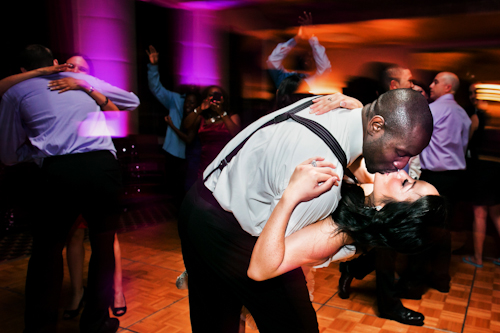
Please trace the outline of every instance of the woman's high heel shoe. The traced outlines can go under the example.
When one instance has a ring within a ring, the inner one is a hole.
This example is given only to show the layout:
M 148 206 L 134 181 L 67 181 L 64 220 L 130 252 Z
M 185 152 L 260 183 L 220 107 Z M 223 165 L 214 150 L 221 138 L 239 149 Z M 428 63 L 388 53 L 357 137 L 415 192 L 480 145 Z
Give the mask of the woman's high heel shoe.
M 113 304 L 111 307 L 113 315 L 117 317 L 123 316 L 127 311 L 127 307 L 126 305 L 123 307 L 119 307 L 115 308 L 114 305 L 114 301 Z M 126 304 L 126 302 L 124 294 L 122 293 L 124 303 Z
M 83 307 L 85 299 L 86 292 L 86 288 L 84 286 L 83 288 L 83 292 L 82 297 L 77 308 L 78 309 L 70 310 L 64 310 L 63 315 L 63 319 L 66 320 L 70 320 L 78 316 Z

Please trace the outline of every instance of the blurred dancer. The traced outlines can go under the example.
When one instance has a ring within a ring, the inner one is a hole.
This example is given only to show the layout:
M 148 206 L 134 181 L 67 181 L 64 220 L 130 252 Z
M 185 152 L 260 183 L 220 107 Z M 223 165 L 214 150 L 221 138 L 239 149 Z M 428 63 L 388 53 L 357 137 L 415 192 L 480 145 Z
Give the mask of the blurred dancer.
M 279 43 L 268 58 L 267 63 L 268 70 L 276 87 L 279 88 L 283 80 L 289 76 L 296 75 L 304 81 L 308 87 L 300 90 L 302 91 L 310 91 L 309 87 L 313 86 L 316 79 L 323 74 L 331 70 L 331 65 L 326 53 L 326 48 L 319 44 L 318 38 L 314 36 L 310 33 L 309 26 L 312 25 L 312 14 L 304 11 L 304 16 L 299 16 L 299 22 L 300 26 L 298 34 L 284 43 Z M 303 71 L 289 71 L 284 68 L 283 61 L 294 47 L 302 41 L 307 41 L 311 47 L 312 53 L 309 51 L 300 57 L 300 66 Z M 314 68 L 316 69 L 314 73 Z
M 68 234 L 78 215 L 82 214 L 88 222 L 92 254 L 89 265 L 88 292 L 87 302 L 80 320 L 80 332 L 116 332 L 120 322 L 115 318 L 109 318 L 108 309 L 112 301 L 112 286 L 114 267 L 113 245 L 117 214 L 118 198 L 121 191 L 121 177 L 114 146 L 109 135 L 84 136 L 79 134 L 79 126 L 85 120 L 98 123 L 104 121 L 104 115 L 99 111 L 111 101 L 119 104 L 121 100 L 128 105 L 127 109 L 134 109 L 139 104 L 136 96 L 127 92 L 114 94 L 109 97 L 97 95 L 107 84 L 88 75 L 73 73 L 61 73 L 48 76 L 36 77 L 17 84 L 6 91 L 0 104 L 0 158 L 4 164 L 9 165 L 33 159 L 40 166 L 43 175 L 40 201 L 33 204 L 42 219 L 34 228 L 33 251 L 29 262 L 26 284 L 25 332 L 56 332 L 58 307 L 63 276 L 62 251 Z M 21 55 L 22 73 L 57 64 L 50 50 L 40 45 L 29 45 Z M 90 85 L 76 91 L 70 91 L 61 94 L 47 89 L 49 81 L 69 79 L 84 80 Z
M 471 138 L 469 142 L 468 149 L 469 154 L 467 163 L 469 178 L 474 180 L 471 184 L 470 196 L 473 204 L 474 219 L 473 228 L 474 256 L 468 256 L 461 258 L 465 262 L 479 268 L 483 266 L 483 250 L 486 233 L 488 214 L 500 235 L 500 195 L 497 189 L 500 187 L 498 175 L 500 171 L 500 165 L 496 162 L 483 160 L 479 158 L 479 149 L 486 144 L 485 127 L 485 123 L 487 122 L 486 103 L 477 99 L 476 85 L 472 84 L 469 88 L 469 98 L 473 106 L 471 118 Z M 500 259 L 492 261 L 496 265 L 500 265 Z

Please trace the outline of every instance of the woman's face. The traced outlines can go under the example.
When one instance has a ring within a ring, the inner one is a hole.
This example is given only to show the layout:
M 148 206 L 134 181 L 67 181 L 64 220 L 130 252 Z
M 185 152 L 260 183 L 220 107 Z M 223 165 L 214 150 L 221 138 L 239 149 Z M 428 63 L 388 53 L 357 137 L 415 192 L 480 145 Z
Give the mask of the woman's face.
M 207 98 L 210 102 L 211 101 L 213 97 L 215 92 L 222 94 L 222 90 L 217 87 L 213 87 L 209 89 L 207 93 Z M 220 101 L 222 104 L 224 100 L 222 96 Z
M 375 206 L 383 206 L 384 201 L 388 199 L 398 201 L 414 201 L 426 195 L 439 195 L 439 194 L 435 187 L 427 182 L 413 179 L 403 170 L 399 170 L 398 172 L 386 173 L 387 174 L 376 173 L 374 182 L 373 197 Z
M 197 100 L 195 95 L 187 95 L 185 99 L 184 106 L 184 112 L 187 114 L 193 111 L 197 106 Z
M 73 65 L 73 67 L 69 69 L 67 70 L 71 72 L 78 73 L 89 74 L 89 66 L 85 59 L 83 57 L 79 56 L 73 56 L 66 61 L 67 64 L 69 64 Z

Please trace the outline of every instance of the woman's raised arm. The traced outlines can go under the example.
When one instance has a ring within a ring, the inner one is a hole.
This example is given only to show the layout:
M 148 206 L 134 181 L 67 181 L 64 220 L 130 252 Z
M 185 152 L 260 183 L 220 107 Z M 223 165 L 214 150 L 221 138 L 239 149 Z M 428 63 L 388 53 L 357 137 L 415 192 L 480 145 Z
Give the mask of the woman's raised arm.
M 24 72 L 6 77 L 0 81 L 0 97 L 11 87 L 25 80 L 44 75 L 48 75 L 54 73 L 66 71 L 70 64 L 63 64 L 61 65 L 57 65 L 45 67 L 40 68 Z
M 321 157 L 312 158 L 297 166 L 281 199 L 273 211 L 255 245 L 247 274 L 251 278 L 258 281 L 266 280 L 280 275 L 306 264 L 318 264 L 324 262 L 344 244 L 344 237 L 340 235 L 334 236 L 335 229 L 330 218 L 318 222 L 302 229 L 287 237 L 285 235 L 288 222 L 293 211 L 300 202 L 307 201 L 317 197 L 338 184 L 339 177 L 335 174 L 332 163 L 323 161 Z M 316 160 L 316 167 L 311 164 L 312 160 Z

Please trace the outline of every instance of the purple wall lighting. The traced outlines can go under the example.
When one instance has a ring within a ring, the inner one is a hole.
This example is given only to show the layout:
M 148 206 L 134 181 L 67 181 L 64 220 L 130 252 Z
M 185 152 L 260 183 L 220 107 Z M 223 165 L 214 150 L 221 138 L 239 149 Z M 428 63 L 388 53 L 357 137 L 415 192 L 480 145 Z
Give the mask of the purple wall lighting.
M 179 53 L 178 66 L 177 65 L 180 84 L 208 86 L 209 85 L 220 85 L 220 53 L 219 38 L 216 26 L 217 17 L 215 12 L 195 9 L 188 11 L 181 10 L 178 20 L 178 37 L 179 35 L 177 55 Z
M 93 63 L 95 76 L 109 83 L 128 91 L 136 91 L 136 80 L 135 30 L 134 9 L 134 0 L 76 0 L 76 9 L 73 14 L 75 18 L 75 50 L 88 56 Z M 137 114 L 128 112 L 106 112 L 107 126 L 111 135 L 120 137 L 136 132 L 137 124 Z M 81 128 L 84 134 L 86 125 L 82 124 Z M 96 134 L 101 130 L 92 132 Z

